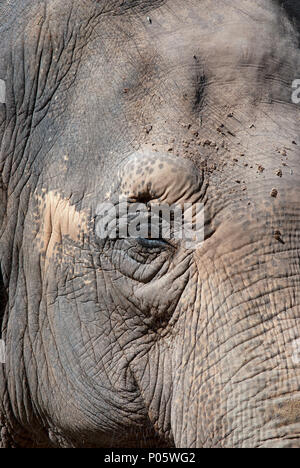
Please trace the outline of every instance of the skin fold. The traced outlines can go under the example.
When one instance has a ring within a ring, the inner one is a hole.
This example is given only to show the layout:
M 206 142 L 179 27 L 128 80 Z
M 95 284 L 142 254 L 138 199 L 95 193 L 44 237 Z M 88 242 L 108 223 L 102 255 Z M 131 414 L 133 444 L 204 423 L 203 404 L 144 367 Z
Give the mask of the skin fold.
M 6 364 L 0 364 L 0 447 L 147 447 L 223 448 L 300 447 L 300 371 L 295 344 L 300 338 L 300 204 L 300 142 L 299 127 L 300 107 L 292 102 L 292 82 L 300 76 L 299 28 L 300 12 L 297 0 L 253 0 L 77 0 L 3 0 L 0 7 L 0 79 L 6 83 L 6 103 L 0 103 L 0 334 L 6 345 Z M 186 249 L 181 241 L 150 246 L 135 239 L 99 239 L 96 228 L 99 202 L 126 196 L 133 202 L 203 203 L 205 210 L 204 242 L 195 249 Z

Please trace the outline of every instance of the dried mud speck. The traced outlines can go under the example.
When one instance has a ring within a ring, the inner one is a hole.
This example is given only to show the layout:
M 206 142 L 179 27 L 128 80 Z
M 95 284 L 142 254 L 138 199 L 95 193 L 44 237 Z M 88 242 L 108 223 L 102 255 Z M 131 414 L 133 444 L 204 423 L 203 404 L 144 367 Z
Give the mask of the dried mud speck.
M 262 165 L 258 165 L 258 171 L 259 173 L 263 173 L 265 170 L 265 169 Z

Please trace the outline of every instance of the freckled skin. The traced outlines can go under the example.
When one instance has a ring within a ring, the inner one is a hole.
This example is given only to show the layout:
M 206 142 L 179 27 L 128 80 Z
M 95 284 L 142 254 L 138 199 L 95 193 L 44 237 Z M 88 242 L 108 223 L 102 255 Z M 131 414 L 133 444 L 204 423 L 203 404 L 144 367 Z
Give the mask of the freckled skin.
M 119 170 L 119 178 L 121 182 L 121 189 L 120 194 L 138 200 L 147 197 L 151 200 L 158 200 L 162 204 L 167 203 L 171 205 L 183 201 L 195 203 L 201 199 L 201 190 L 203 181 L 201 172 L 190 162 L 183 159 L 161 154 L 145 152 L 132 155 Z
M 291 84 L 300 71 L 299 33 L 300 12 L 297 0 L 243 0 L 239 2 L 215 0 L 80 0 L 75 3 L 71 0 L 3 1 L 0 6 L 0 78 L 6 82 L 6 103 L 0 103 L 0 309 L 1 338 L 6 342 L 6 364 L 0 366 L 0 447 L 167 447 L 300 447 L 300 370 L 294 342 L 299 339 L 300 283 L 299 255 L 300 209 L 299 107 L 291 103 Z M 205 207 L 205 239 L 202 245 L 190 251 L 179 241 L 152 247 L 135 238 L 100 240 L 96 227 L 99 204 L 122 197 L 134 202 L 171 204 L 203 203 Z

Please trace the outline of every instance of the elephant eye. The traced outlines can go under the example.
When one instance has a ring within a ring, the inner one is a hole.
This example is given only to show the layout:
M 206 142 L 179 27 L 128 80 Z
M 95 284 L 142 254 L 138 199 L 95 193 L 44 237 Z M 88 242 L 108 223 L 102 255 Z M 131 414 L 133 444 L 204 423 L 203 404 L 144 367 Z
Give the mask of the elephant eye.
M 155 249 L 159 248 L 160 249 L 164 249 L 170 247 L 170 245 L 169 243 L 162 239 L 151 239 L 141 238 L 137 238 L 137 240 L 138 244 L 147 249 Z

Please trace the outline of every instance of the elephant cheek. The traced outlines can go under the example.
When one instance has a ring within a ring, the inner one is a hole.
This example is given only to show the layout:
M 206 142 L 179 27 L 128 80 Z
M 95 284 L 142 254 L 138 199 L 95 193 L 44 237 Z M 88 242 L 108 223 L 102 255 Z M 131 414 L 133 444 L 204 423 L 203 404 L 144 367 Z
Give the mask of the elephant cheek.
M 32 224 L 35 231 L 35 242 L 45 260 L 44 270 L 47 271 L 51 260 L 57 258 L 61 251 L 62 244 L 71 242 L 77 245 L 82 245 L 84 237 L 88 234 L 88 217 L 87 213 L 77 210 L 75 206 L 71 204 L 69 200 L 63 197 L 59 193 L 53 192 L 44 192 L 36 197 L 35 222 Z
M 173 378 L 171 424 L 175 444 L 179 447 L 300 447 L 299 409 L 300 395 L 300 338 L 299 327 L 300 295 L 300 272 L 297 246 L 299 241 L 298 232 L 299 222 L 283 213 L 286 229 L 293 234 L 283 244 L 267 234 L 265 227 L 255 222 L 250 226 L 238 226 L 234 235 L 229 229 L 224 242 L 224 229 L 219 230 L 223 242 L 217 237 L 206 244 L 206 250 L 197 253 L 198 281 L 193 296 L 193 307 L 183 315 L 178 324 L 172 357 Z

